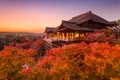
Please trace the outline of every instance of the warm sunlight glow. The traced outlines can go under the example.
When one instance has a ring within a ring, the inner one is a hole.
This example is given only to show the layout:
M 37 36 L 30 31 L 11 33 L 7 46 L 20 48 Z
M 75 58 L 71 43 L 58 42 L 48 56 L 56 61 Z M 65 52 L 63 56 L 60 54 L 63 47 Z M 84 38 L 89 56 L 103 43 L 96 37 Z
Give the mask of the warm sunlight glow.
M 118 0 L 113 2 L 112 0 L 98 1 L 80 0 L 69 0 L 71 1 L 65 0 L 39 0 L 34 0 L 30 1 L 26 0 L 21 0 L 15 1 L 17 0 L 10 1 L 8 0 L 8 2 L 3 0 L 4 1 L 0 1 L 0 31 L 17 32 L 15 31 L 26 32 L 44 32 L 46 26 L 47 27 L 56 27 L 60 25 L 62 20 L 68 20 L 76 15 L 78 15 L 84 12 L 86 12 L 90 10 L 92 10 L 92 11 L 100 16 L 104 17 L 106 19 L 111 21 L 118 20 L 120 17 L 120 11 L 119 9 L 120 5 L 118 4 L 119 2 Z M 112 7 L 111 5 L 112 3 Z

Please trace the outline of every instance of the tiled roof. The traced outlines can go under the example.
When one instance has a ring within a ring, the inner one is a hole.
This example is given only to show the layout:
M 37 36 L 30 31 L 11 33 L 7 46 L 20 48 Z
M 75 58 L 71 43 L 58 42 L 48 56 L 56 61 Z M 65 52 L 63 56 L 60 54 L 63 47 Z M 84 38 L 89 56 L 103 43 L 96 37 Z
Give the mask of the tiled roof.
M 72 18 L 72 19 L 68 21 L 73 22 L 77 22 L 75 23 L 80 24 L 89 20 L 93 20 L 93 21 L 105 24 L 112 24 L 112 23 L 108 21 L 103 18 L 102 18 L 97 15 L 92 13 L 92 11 L 88 11 L 88 12 L 82 14 Z
M 75 23 L 74 22 L 62 21 L 62 24 L 55 29 L 60 31 L 61 30 L 71 29 L 69 30 L 75 30 L 88 31 L 94 31 L 91 29 L 87 28 L 83 28 L 79 26 Z M 65 27 L 61 29 L 60 29 L 62 25 L 63 26 Z
M 47 33 L 51 32 L 54 32 L 55 28 L 51 27 L 46 27 L 45 32 L 49 32 Z

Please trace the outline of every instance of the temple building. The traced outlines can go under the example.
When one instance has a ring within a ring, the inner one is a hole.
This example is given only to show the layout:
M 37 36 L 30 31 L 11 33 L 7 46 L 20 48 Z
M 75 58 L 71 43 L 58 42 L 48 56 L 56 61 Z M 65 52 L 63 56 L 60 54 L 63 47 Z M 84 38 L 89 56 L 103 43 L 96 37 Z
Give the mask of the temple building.
M 47 37 L 52 37 L 50 38 L 60 40 L 67 41 L 74 41 L 78 40 L 86 35 L 88 34 L 86 33 L 94 32 L 104 29 L 108 29 L 106 28 L 111 27 L 115 25 L 117 23 L 113 22 L 110 22 L 102 18 L 95 14 L 90 11 L 87 12 L 82 14 L 72 18 L 73 19 L 71 19 L 67 21 L 63 20 L 61 24 L 60 26 L 59 24 L 59 26 L 55 28 L 51 28 L 47 27 L 46 28 L 45 32 Z

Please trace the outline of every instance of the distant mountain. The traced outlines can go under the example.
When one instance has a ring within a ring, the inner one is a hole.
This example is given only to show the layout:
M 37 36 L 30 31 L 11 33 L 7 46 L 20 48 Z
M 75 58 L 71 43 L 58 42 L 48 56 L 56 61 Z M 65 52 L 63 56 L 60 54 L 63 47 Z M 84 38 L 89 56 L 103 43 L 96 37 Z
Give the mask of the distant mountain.
M 44 34 L 42 33 L 37 33 L 25 32 L 0 32 L 0 35 L 15 35 L 24 36 L 28 36 L 30 35 L 33 36 L 31 35 L 36 36 L 40 36 Z

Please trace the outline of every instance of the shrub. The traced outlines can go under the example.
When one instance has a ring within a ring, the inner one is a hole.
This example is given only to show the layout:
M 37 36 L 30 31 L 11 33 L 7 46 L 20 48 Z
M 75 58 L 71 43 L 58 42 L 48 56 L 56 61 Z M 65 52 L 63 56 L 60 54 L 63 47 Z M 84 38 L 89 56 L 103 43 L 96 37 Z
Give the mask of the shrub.
M 82 38 L 80 39 L 83 41 L 88 43 L 99 42 L 111 42 L 117 39 L 115 38 L 114 34 L 109 34 L 109 35 L 103 32 L 97 32 L 95 33 L 89 33 L 85 36 Z
M 84 43 L 81 43 L 77 44 L 73 44 L 66 46 L 61 47 L 63 48 L 55 48 L 48 51 L 47 50 L 47 54 L 44 58 L 40 59 L 38 63 L 32 69 L 30 74 L 32 79 L 51 80 L 51 79 L 54 80 L 58 79 L 59 80 L 80 80 L 78 79 L 85 80 L 108 80 L 118 78 L 120 78 L 120 46 L 113 46 L 107 43 L 92 43 L 88 45 Z M 30 80 L 30 77 L 29 78 Z
M 26 64 L 30 67 L 31 67 L 35 64 L 34 63 L 33 55 L 35 55 L 34 51 L 31 49 L 26 50 L 15 48 L 16 47 L 5 46 L 3 51 L 0 51 L 0 80 L 12 80 L 10 79 L 20 80 L 24 78 L 24 74 L 23 76 L 20 72 L 21 72 L 22 69 L 23 71 L 23 65 Z

